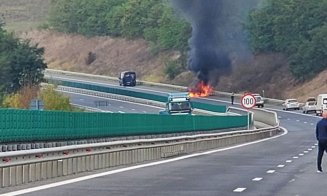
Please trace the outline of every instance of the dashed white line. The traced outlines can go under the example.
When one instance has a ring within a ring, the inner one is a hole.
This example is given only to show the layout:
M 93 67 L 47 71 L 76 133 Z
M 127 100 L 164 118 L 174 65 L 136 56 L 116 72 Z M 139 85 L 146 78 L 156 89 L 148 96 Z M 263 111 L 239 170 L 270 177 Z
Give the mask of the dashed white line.
M 304 124 L 307 124 L 307 122 L 304 122 Z
M 242 192 L 247 189 L 245 188 L 235 188 L 237 189 L 233 190 L 233 192 Z
M 120 113 L 124 113 L 126 112 L 120 111 L 117 112 Z
M 301 120 L 296 120 L 298 122 Z
M 275 172 L 275 170 L 269 170 L 265 173 L 267 173 L 271 174 Z
M 312 122 L 310 125 L 314 125 Z
M 309 148 L 308 151 L 312 151 L 312 148 Z
M 308 153 L 308 151 L 303 151 L 304 153 Z
M 293 161 L 291 160 L 286 160 L 287 163 L 291 163 Z
M 133 111 L 135 111 L 135 109 L 130 109 Z
M 317 142 L 316 144 L 313 145 L 318 146 Z
M 260 181 L 264 178 L 258 177 L 254 178 L 253 177 L 252 181 Z
M 281 165 L 283 164 L 279 165 L 276 167 L 281 168 L 285 167 L 285 165 Z
M 299 156 L 304 156 L 304 154 L 300 153 Z
M 300 157 L 294 156 L 293 159 L 298 159 Z

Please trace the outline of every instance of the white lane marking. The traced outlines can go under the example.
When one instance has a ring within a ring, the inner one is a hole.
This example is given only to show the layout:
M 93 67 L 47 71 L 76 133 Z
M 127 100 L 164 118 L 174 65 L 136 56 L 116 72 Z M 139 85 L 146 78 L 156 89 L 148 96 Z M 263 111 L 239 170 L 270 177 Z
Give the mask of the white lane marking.
M 143 113 L 148 113 L 145 111 L 143 111 Z
M 311 146 L 312 150 L 313 149 L 317 146 Z
M 260 181 L 264 178 L 258 177 L 254 178 L 253 177 L 252 181 Z
M 245 188 L 235 188 L 237 189 L 233 190 L 233 192 L 242 192 L 247 189 Z
M 308 153 L 308 151 L 303 151 L 303 153 Z
M 308 151 L 312 151 L 312 148 L 308 148 Z
M 51 188 L 69 184 L 101 177 L 118 173 L 124 172 L 141 168 L 149 167 L 163 164 L 182 160 L 189 158 L 191 158 L 209 154 L 211 154 L 224 151 L 238 148 L 255 144 L 273 139 L 278 138 L 287 134 L 289 132 L 283 127 L 279 127 L 284 130 L 284 133 L 273 137 L 251 142 L 238 145 L 230 147 L 214 150 L 206 152 L 197 153 L 189 155 L 174 158 L 155 162 L 139 165 L 119 169 L 105 172 L 77 178 L 45 185 L 40 186 L 21 190 L 2 194 L 0 196 L 14 196 L 33 192 Z
M 314 125 L 312 122 L 310 125 Z
M 124 113 L 126 112 L 120 111 L 117 112 L 120 113 Z
M 269 170 L 265 173 L 267 173 L 271 174 L 275 172 L 275 170 Z
M 304 156 L 304 154 L 302 153 L 300 153 L 299 156 Z
M 298 159 L 300 157 L 294 156 L 293 159 Z
M 132 109 L 130 110 L 135 111 L 137 109 Z
M 291 120 L 289 117 L 287 120 Z
M 279 165 L 276 167 L 281 168 L 285 167 L 285 165 L 281 165 L 283 164 Z
M 298 122 L 301 120 L 296 120 Z
M 304 122 L 304 124 L 307 124 L 307 122 Z
M 293 161 L 291 160 L 286 160 L 287 163 L 291 163 Z
M 318 146 L 318 143 L 315 143 L 317 144 L 313 144 L 316 146 Z

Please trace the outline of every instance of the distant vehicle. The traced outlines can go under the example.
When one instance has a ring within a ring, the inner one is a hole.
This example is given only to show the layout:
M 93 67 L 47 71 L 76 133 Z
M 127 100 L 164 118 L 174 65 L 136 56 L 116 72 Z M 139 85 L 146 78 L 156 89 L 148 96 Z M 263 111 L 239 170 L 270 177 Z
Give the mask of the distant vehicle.
M 289 109 L 299 110 L 300 108 L 300 103 L 296 100 L 298 99 L 286 99 L 284 103 L 281 105 L 283 106 L 283 110 L 291 110 Z
M 260 94 L 253 94 L 254 98 L 255 96 L 256 101 L 256 105 L 259 109 L 260 107 L 263 108 L 264 106 L 264 100 L 261 96 Z
M 119 78 L 119 82 L 120 86 L 136 86 L 136 73 L 131 71 L 123 71 L 125 72 L 121 72 Z
M 171 93 L 168 95 L 168 99 L 166 105 L 166 109 L 159 112 L 159 114 L 163 115 L 167 115 L 186 114 L 192 114 L 192 107 L 189 95 L 188 93 Z
M 316 112 L 316 101 L 307 101 L 302 108 L 304 114 L 305 112 L 306 114 L 310 112 Z
M 327 94 L 319 94 L 317 97 L 316 112 L 317 117 L 319 115 L 321 116 L 322 115 L 322 111 L 327 109 Z

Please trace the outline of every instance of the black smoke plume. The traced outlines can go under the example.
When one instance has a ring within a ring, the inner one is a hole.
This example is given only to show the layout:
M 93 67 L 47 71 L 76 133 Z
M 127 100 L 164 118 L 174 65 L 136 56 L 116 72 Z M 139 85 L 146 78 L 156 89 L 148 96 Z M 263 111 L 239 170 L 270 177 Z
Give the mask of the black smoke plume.
M 260 0 L 171 0 L 172 3 L 176 10 L 190 22 L 192 26 L 192 36 L 189 42 L 190 48 L 188 64 L 189 69 L 196 74 L 199 80 L 207 84 L 215 85 L 219 80 L 220 76 L 231 73 L 231 65 L 234 60 L 234 56 L 243 57 L 251 55 L 246 40 L 246 33 L 244 30 L 244 22 L 248 12 L 251 8 L 255 7 Z

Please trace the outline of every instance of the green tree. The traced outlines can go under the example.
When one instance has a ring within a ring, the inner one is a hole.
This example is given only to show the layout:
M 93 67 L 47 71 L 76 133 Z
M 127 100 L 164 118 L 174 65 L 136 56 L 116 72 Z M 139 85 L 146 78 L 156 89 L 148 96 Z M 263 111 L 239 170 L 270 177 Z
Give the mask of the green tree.
M 251 46 L 256 53 L 265 52 L 278 52 L 286 54 L 290 60 L 290 70 L 296 77 L 302 80 L 311 78 L 316 74 L 326 68 L 326 63 L 327 57 L 325 48 L 323 44 L 326 44 L 324 37 L 327 15 L 327 1 L 323 0 L 310 1 L 296 0 L 266 0 L 265 6 L 261 9 L 253 11 L 249 17 L 249 21 L 247 25 Z
M 70 101 L 69 97 L 63 95 L 55 91 L 55 87 L 50 85 L 45 88 L 41 90 L 40 97 L 42 101 L 43 99 L 44 105 L 44 109 L 49 110 L 55 110 L 68 111 L 72 111 L 73 109 L 74 108 L 70 105 Z
M 43 60 L 44 49 L 40 48 L 36 45 L 32 45 L 28 40 L 22 40 L 15 38 L 13 34 L 6 32 L 3 28 L 2 24 L 0 24 L 0 89 L 1 97 L 7 93 L 13 93 L 19 91 L 23 86 L 30 85 L 38 85 L 43 79 L 43 70 L 47 67 Z

